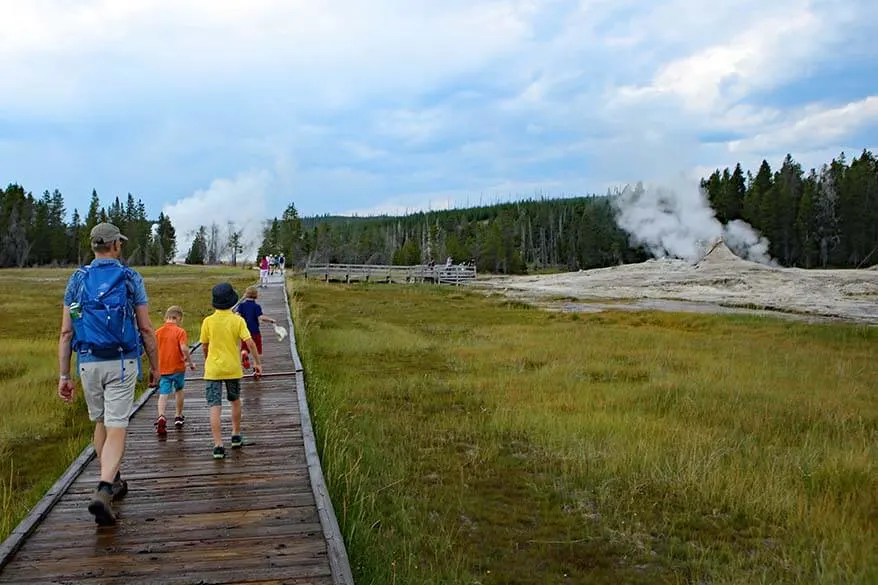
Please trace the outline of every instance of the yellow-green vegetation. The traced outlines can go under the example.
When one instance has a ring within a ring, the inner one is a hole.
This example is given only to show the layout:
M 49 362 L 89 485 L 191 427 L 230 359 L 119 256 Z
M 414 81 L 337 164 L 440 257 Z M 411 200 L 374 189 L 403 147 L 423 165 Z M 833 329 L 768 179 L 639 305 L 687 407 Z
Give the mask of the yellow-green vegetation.
M 568 583 L 866 584 L 878 582 L 878 329 L 846 325 L 812 325 L 748 316 L 622 312 L 576 315 L 544 312 L 499 299 L 448 288 L 383 285 L 341 285 L 299 280 L 290 282 L 298 336 L 324 469 L 358 584 L 425 583 L 535 584 Z
M 73 405 L 64 404 L 57 395 L 58 366 L 57 353 L 64 290 L 72 269 L 0 270 L 0 415 L 0 539 L 5 538 L 30 509 L 90 441 L 93 427 L 89 421 L 83 395 L 77 378 L 77 399 Z M 137 268 L 144 278 L 148 294 L 152 319 L 155 326 L 162 324 L 165 309 L 172 304 L 182 305 L 185 314 L 183 325 L 193 343 L 197 341 L 201 320 L 211 312 L 211 287 L 222 280 L 229 280 L 241 294 L 242 288 L 255 280 L 253 271 L 231 268 L 170 266 Z M 147 362 L 144 357 L 144 379 L 137 389 L 139 394 L 146 382 Z

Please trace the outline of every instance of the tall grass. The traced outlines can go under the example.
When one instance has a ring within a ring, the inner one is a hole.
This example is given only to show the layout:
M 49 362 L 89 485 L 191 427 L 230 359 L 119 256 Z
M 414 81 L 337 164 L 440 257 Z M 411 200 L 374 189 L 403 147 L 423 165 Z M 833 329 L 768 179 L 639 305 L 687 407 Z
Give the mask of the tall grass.
M 81 389 L 77 380 L 77 399 L 73 405 L 64 404 L 57 396 L 58 365 L 57 348 L 64 288 L 72 271 L 61 269 L 0 270 L 0 414 L 0 540 L 6 537 L 91 439 L 93 426 L 89 421 Z M 202 318 L 211 313 L 211 286 L 226 278 L 238 289 L 253 282 L 252 272 L 231 268 L 152 267 L 139 269 L 145 280 L 153 323 L 157 326 L 162 323 L 165 309 L 172 304 L 181 304 L 185 313 L 183 325 L 192 342 L 196 342 Z M 144 384 L 138 384 L 138 393 L 142 392 Z M 144 383 L 147 362 L 144 357 Z
M 878 583 L 878 401 L 876 397 L 878 334 L 876 328 L 803 324 L 755 317 L 620 312 L 580 315 L 546 313 L 500 299 L 443 288 L 382 285 L 338 285 L 296 280 L 291 286 L 298 337 L 324 468 L 358 583 Z

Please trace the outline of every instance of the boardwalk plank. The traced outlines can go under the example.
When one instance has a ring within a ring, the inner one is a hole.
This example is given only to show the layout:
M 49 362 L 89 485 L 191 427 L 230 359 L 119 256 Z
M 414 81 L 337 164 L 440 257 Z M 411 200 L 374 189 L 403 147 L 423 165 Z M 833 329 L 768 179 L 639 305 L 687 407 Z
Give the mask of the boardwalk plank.
M 79 575 L 75 578 L 61 577 L 47 581 L 42 579 L 21 581 L 22 585 L 33 583 L 49 583 L 59 585 L 202 585 L 227 585 L 235 583 L 277 583 L 303 585 L 325 585 L 334 583 L 333 579 L 327 574 L 321 563 L 311 564 L 303 564 L 293 567 L 257 568 L 185 571 L 173 573 L 168 572 L 158 576 L 148 575 L 138 575 L 134 576 L 122 575 L 117 577 L 101 576 L 85 576 Z
M 287 518 L 265 518 L 248 522 L 232 521 L 210 523 L 204 519 L 211 514 L 186 514 L 186 524 L 179 523 L 175 517 L 171 530 L 165 519 L 159 518 L 148 528 L 118 529 L 114 532 L 109 530 L 95 531 L 91 538 L 81 538 L 75 545 L 86 547 L 114 547 L 120 543 L 133 542 L 143 545 L 158 541 L 166 542 L 169 538 L 191 540 L 205 540 L 222 536 L 226 538 L 244 538 L 256 536 L 269 536 L 287 534 L 316 533 L 321 530 L 319 518 L 304 507 L 299 509 L 303 511 L 303 517 L 294 521 Z M 28 554 L 36 551 L 57 548 L 57 539 L 38 539 L 28 542 Z M 77 530 L 74 524 L 55 525 L 59 532 Z M 26 553 L 22 550 L 20 558 L 26 558 Z M 230 511 L 220 514 L 232 514 Z M 235 516 L 241 516 L 236 511 Z
M 184 429 L 178 430 L 170 424 L 167 437 L 157 437 L 153 424 L 158 396 L 154 392 L 131 418 L 122 473 L 129 484 L 128 496 L 114 504 L 120 519 L 114 527 L 97 527 L 86 508 L 98 479 L 99 463 L 92 459 L 72 481 L 44 517 L 24 526 L 37 526 L 0 570 L 0 583 L 166 584 L 213 583 L 326 585 L 351 582 L 332 575 L 324 514 L 317 507 L 305 443 L 310 435 L 303 431 L 297 378 L 289 340 L 279 342 L 268 327 L 263 330 L 265 369 L 282 375 L 242 381 L 242 433 L 245 439 L 244 449 L 230 450 L 231 416 L 225 393 L 222 420 L 228 458 L 213 461 L 208 409 L 204 397 L 204 382 L 195 378 L 186 382 Z M 262 290 L 261 303 L 267 315 L 282 319 L 287 310 L 283 287 L 274 285 Z M 189 379 L 200 376 L 202 351 L 193 353 L 199 371 L 187 373 Z M 172 424 L 175 403 L 171 398 L 167 407 Z

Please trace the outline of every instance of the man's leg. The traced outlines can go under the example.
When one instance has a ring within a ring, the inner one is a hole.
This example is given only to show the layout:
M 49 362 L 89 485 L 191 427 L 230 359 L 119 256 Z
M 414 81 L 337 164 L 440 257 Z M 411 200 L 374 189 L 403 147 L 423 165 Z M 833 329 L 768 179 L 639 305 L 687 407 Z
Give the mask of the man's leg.
M 101 465 L 101 481 L 111 483 L 117 479 L 125 449 L 125 442 L 130 413 L 133 405 L 134 395 L 137 378 L 137 364 L 135 360 L 124 360 L 124 373 L 121 362 L 114 360 L 100 363 L 105 372 L 106 379 L 105 390 L 105 413 L 104 422 L 106 437 L 100 457 Z
M 101 467 L 101 481 L 110 484 L 114 482 L 120 470 L 121 462 L 125 449 L 126 428 L 122 427 L 106 427 L 106 440 L 100 457 Z
M 93 438 L 93 444 L 98 460 L 100 460 L 106 439 L 106 428 L 101 420 L 95 423 L 95 428 Z
M 135 360 L 125 360 L 124 363 L 111 360 L 87 365 L 90 370 L 88 374 L 93 403 L 96 407 L 98 401 L 95 396 L 95 380 L 99 378 L 102 388 L 103 410 L 103 421 L 95 427 L 95 444 L 100 463 L 100 480 L 88 508 L 99 525 L 112 525 L 116 523 L 116 515 L 111 506 L 111 501 L 127 493 L 127 486 L 119 474 L 121 461 L 125 448 L 125 439 L 129 416 L 133 400 L 137 374 L 137 365 Z M 95 415 L 90 405 L 90 416 Z
M 90 419 L 96 423 L 93 436 L 93 444 L 98 461 L 102 461 L 108 435 L 105 423 L 105 394 L 106 372 L 103 362 L 93 362 L 80 365 L 80 375 Z
M 176 403 L 175 414 L 176 417 L 182 417 L 184 404 L 184 391 L 181 387 L 176 393 L 175 398 Z

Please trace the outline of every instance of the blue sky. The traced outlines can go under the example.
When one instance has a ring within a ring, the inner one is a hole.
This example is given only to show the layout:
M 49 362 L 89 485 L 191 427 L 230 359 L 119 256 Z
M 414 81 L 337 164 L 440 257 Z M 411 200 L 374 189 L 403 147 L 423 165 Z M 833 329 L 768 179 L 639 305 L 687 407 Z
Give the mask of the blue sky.
M 709 4 L 696 0 L 444 0 L 326 0 L 321 2 L 196 0 L 36 0 L 0 3 L 0 183 L 19 182 L 32 192 L 60 188 L 70 207 L 84 208 L 93 187 L 104 200 L 131 192 L 145 201 L 151 213 L 166 210 L 184 235 L 202 222 L 236 220 L 255 240 L 261 219 L 280 214 L 291 200 L 303 214 L 396 213 L 529 197 L 592 194 L 633 181 L 688 181 L 739 161 L 754 170 L 763 157 L 777 165 L 788 151 L 808 169 L 840 153 L 878 147 L 878 3 L 867 0 L 712 0 Z

